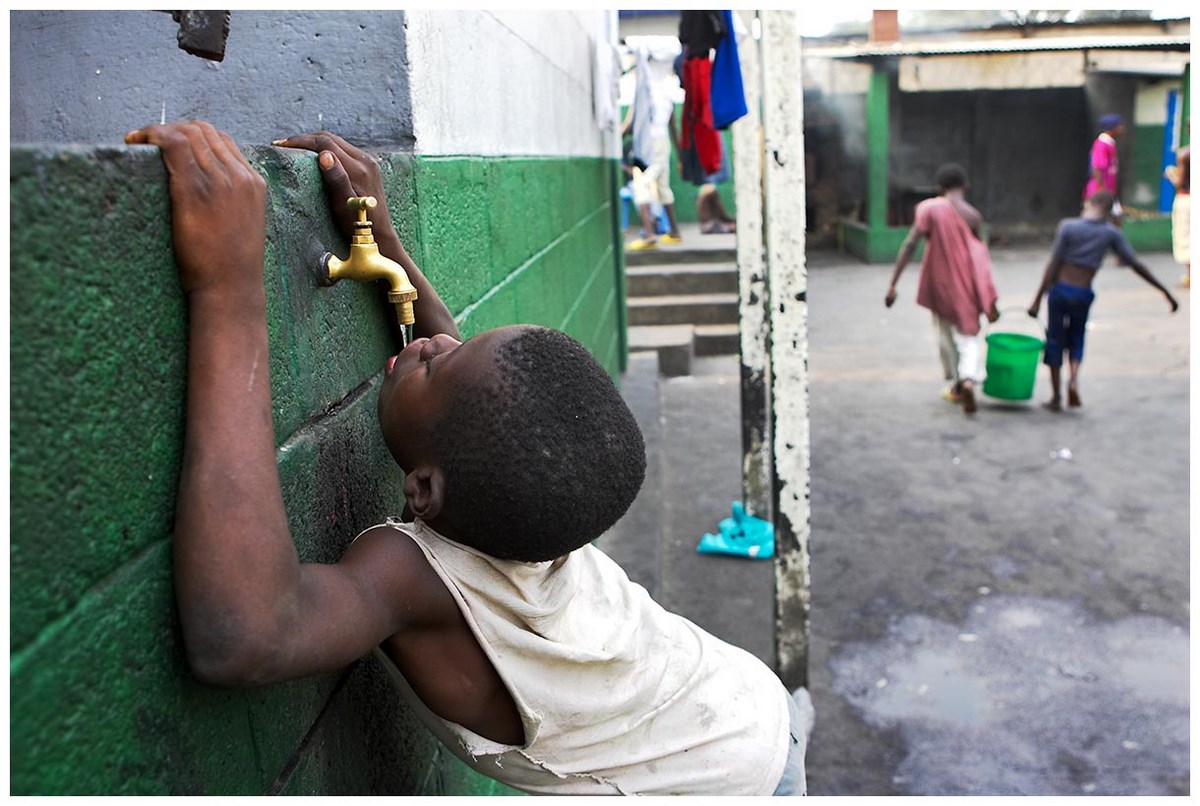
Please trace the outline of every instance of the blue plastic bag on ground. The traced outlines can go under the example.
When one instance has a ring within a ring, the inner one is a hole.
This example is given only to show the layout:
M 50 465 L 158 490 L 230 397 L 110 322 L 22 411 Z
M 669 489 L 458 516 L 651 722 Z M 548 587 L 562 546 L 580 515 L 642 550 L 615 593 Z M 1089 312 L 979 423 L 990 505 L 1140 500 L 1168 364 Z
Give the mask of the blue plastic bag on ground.
M 758 559 L 767 559 L 774 556 L 774 539 L 773 526 L 770 522 L 747 514 L 741 502 L 732 502 L 732 517 L 720 520 L 718 534 L 706 533 L 701 539 L 697 547 L 697 552 L 702 554 L 719 553 Z

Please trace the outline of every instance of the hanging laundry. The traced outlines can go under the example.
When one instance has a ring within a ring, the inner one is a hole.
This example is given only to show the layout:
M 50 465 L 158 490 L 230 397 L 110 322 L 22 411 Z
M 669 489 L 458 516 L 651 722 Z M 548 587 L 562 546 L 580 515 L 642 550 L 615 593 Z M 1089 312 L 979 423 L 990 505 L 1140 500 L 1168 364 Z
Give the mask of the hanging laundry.
M 725 22 L 720 11 L 706 10 L 702 11 L 681 11 L 678 39 L 693 54 L 693 58 L 707 58 L 710 50 L 718 46 L 725 32 Z
M 711 103 L 713 126 L 718 130 L 725 129 L 735 121 L 747 114 L 747 109 L 737 44 L 734 28 L 733 12 L 727 10 L 722 12 L 725 32 L 717 47 L 712 69 L 711 96 Z
M 690 47 L 685 50 L 683 65 L 683 81 L 685 94 L 681 144 L 683 149 L 694 148 L 701 168 L 706 175 L 714 173 L 721 168 L 722 147 L 721 138 L 714 127 L 710 102 L 712 65 L 707 57 L 691 57 Z
M 653 146 L 655 123 L 655 101 L 653 84 L 650 70 L 648 49 L 638 48 L 635 53 L 635 92 L 633 106 L 633 124 L 632 155 L 635 162 L 647 166 L 653 158 Z
M 593 111 L 597 126 L 602 130 L 611 131 L 616 130 L 620 122 L 618 114 L 618 77 L 621 71 L 617 52 L 612 43 L 601 41 L 594 41 L 592 46 L 594 59 L 593 72 Z

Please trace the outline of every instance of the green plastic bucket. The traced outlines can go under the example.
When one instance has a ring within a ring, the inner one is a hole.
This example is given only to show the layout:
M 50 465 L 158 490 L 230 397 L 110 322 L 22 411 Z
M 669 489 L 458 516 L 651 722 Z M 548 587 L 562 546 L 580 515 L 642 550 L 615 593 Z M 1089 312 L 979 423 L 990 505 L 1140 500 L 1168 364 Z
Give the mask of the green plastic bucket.
M 984 394 L 995 398 L 1007 400 L 1027 400 L 1032 397 L 1036 378 L 1037 366 L 1045 344 L 1044 339 L 1030 335 L 1006 332 L 992 332 L 986 338 L 987 346 L 986 377 L 983 387 Z

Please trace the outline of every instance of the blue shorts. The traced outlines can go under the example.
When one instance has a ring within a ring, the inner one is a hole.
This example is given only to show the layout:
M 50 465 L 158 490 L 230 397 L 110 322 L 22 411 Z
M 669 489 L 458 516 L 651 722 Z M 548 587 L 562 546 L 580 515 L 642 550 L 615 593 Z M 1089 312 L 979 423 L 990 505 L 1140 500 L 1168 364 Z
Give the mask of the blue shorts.
M 804 719 L 794 697 L 789 694 L 789 752 L 782 777 L 773 793 L 774 796 L 796 796 L 807 795 L 805 763 L 808 735 Z
M 1049 366 L 1060 368 L 1064 351 L 1069 352 L 1070 360 L 1080 362 L 1083 356 L 1086 324 L 1090 307 L 1095 297 L 1092 289 L 1057 283 L 1050 290 L 1048 297 L 1048 319 L 1044 363 Z

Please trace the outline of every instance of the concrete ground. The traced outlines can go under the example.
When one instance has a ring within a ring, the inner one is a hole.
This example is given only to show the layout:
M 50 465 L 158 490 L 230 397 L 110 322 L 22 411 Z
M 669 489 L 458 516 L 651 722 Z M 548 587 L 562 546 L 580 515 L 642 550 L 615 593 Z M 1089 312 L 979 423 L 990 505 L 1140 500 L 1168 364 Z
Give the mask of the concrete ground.
M 812 581 L 810 687 L 818 715 L 807 762 L 810 795 L 957 794 L 1185 794 L 1189 792 L 1189 292 L 1178 289 L 1179 269 L 1165 253 L 1146 256 L 1149 266 L 1183 303 L 1173 317 L 1160 293 L 1109 261 L 1099 274 L 1081 380 L 1082 408 L 1054 415 L 1036 404 L 1049 395 L 1043 366 L 1032 402 L 1004 403 L 984 397 L 973 418 L 939 397 L 943 385 L 929 313 L 915 305 L 916 265 L 901 280 L 899 301 L 890 311 L 881 304 L 891 269 L 830 253 L 809 255 Z M 691 378 L 660 379 L 646 356 L 635 356 L 622 388 L 647 433 L 650 469 L 646 488 L 625 520 L 600 542 L 666 605 L 772 663 L 770 562 L 695 555 L 695 543 L 741 494 L 737 358 L 704 359 Z M 1001 306 L 1027 307 L 1044 265 L 1045 249 L 1008 249 L 993 252 Z M 1028 328 L 1032 321 L 1021 313 L 1002 319 L 996 330 Z

